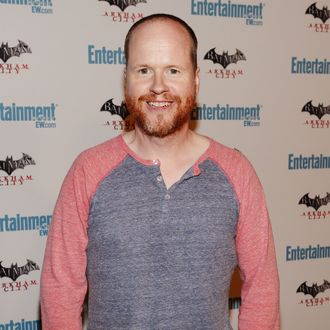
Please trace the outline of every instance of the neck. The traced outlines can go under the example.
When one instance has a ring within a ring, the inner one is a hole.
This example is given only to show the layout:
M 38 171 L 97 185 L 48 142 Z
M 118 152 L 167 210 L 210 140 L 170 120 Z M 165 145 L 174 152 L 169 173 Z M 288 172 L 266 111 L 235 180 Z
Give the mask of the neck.
M 144 134 L 138 127 L 133 131 L 125 134 L 123 137 L 126 143 L 133 152 L 141 158 L 147 160 L 154 160 L 156 159 L 160 161 L 160 170 L 165 184 L 167 188 L 171 187 L 174 183 L 178 181 L 187 170 L 192 167 L 200 157 L 207 149 L 210 143 L 209 139 L 199 135 L 190 130 L 187 122 L 182 128 L 173 134 L 163 138 L 150 137 Z
M 191 144 L 195 134 L 189 128 L 188 123 L 181 128 L 181 129 L 170 135 L 162 138 L 150 136 L 146 135 L 139 127 L 136 127 L 134 131 L 127 133 L 124 138 L 126 142 L 133 151 L 142 158 L 147 159 L 157 159 L 161 160 L 170 158 L 172 159 L 182 152 L 187 149 L 187 145 Z

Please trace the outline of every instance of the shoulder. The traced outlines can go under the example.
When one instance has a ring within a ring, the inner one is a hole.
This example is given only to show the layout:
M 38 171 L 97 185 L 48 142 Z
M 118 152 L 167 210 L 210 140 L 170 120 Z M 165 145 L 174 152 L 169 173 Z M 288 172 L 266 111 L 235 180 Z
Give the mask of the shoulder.
M 76 181 L 88 183 L 89 186 L 94 187 L 109 173 L 119 166 L 124 160 L 127 154 L 122 146 L 122 136 L 118 136 L 85 150 L 79 154 L 73 163 L 68 174 L 68 178 L 73 177 Z
M 117 136 L 115 137 L 83 151 L 78 155 L 74 162 L 75 166 L 89 166 L 98 167 L 101 163 L 107 164 L 116 162 L 123 158 L 127 154 L 122 147 L 122 136 Z
M 209 157 L 212 159 L 220 166 L 225 170 L 229 170 L 231 172 L 236 169 L 249 168 L 253 168 L 250 162 L 247 158 L 242 152 L 237 149 L 226 146 L 212 139 L 210 139 Z
M 209 157 L 225 174 L 231 183 L 240 199 L 248 187 L 251 188 L 260 186 L 260 182 L 258 177 L 251 163 L 243 153 L 236 149 L 231 148 L 213 140 L 211 140 L 211 144 L 210 148 Z

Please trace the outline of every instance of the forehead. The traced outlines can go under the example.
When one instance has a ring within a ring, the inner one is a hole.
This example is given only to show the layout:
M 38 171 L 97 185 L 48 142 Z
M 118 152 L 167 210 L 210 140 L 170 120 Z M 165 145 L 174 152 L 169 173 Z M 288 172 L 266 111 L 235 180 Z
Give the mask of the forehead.
M 139 60 L 149 57 L 153 54 L 158 54 L 158 59 L 160 60 L 162 56 L 160 55 L 165 55 L 171 52 L 175 52 L 175 57 L 178 58 L 182 57 L 190 59 L 190 54 L 192 45 L 192 41 L 189 34 L 185 29 L 185 28 L 178 23 L 167 19 L 163 19 L 161 20 L 149 21 L 137 27 L 132 33 L 129 44 L 129 62 Z

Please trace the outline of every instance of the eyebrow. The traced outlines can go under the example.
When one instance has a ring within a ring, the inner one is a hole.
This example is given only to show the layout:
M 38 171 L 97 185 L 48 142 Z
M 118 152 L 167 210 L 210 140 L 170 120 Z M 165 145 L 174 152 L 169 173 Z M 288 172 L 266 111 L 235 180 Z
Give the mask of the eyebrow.
M 165 69 L 173 68 L 177 68 L 182 70 L 185 68 L 181 65 L 175 64 L 169 64 L 171 65 L 167 65 L 166 64 Z M 149 66 L 151 65 L 140 63 L 142 64 L 137 64 L 133 66 L 130 67 L 133 69 L 135 69 L 143 67 L 152 68 L 152 66 Z

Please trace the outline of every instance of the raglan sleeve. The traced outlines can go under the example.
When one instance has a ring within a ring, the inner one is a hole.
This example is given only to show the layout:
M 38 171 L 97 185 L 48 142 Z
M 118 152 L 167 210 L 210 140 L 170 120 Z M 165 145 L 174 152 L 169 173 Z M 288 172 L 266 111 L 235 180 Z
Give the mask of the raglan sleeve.
M 82 329 L 82 319 L 81 317 L 85 295 L 87 290 L 86 267 L 87 223 L 89 203 L 85 171 L 82 165 L 82 157 L 78 157 L 72 166 L 63 182 L 53 215 L 46 246 L 41 277 L 41 304 L 42 326 L 43 330 L 78 330 Z
M 279 279 L 277 267 L 274 243 L 271 225 L 267 209 L 264 193 L 260 182 L 253 168 L 243 155 L 241 174 L 244 179 L 241 181 L 240 206 L 240 212 L 236 238 L 236 245 L 239 267 L 243 284 L 241 294 L 242 303 L 239 313 L 239 330 L 278 330 L 280 327 L 279 322 Z

